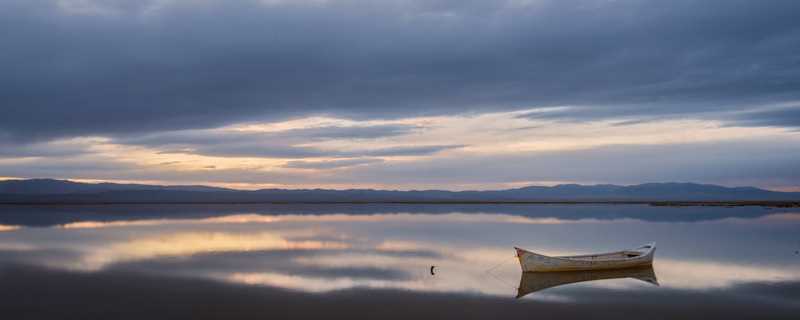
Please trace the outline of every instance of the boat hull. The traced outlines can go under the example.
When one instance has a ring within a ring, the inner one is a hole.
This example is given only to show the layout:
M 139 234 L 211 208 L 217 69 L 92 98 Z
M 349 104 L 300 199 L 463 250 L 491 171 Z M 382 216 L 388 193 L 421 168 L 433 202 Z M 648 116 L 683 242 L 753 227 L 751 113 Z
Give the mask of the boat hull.
M 553 257 L 532 252 L 522 249 L 516 248 L 519 261 L 523 272 L 546 272 L 569 271 L 604 270 L 639 267 L 652 265 L 655 249 L 655 244 L 653 243 L 634 249 L 608 253 L 589 255 L 571 256 Z

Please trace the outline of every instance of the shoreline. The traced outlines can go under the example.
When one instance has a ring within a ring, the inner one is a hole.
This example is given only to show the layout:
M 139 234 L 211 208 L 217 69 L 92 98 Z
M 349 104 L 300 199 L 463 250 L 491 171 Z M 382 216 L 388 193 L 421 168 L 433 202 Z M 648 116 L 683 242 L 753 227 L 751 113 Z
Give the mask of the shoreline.
M 646 205 L 658 207 L 747 207 L 755 206 L 773 208 L 800 208 L 800 201 L 773 201 L 769 200 L 763 201 L 752 200 L 742 201 L 661 201 L 623 200 L 558 200 L 548 201 L 543 200 L 539 201 L 209 201 L 205 202 L 201 201 L 132 201 L 128 202 L 122 201 L 68 201 L 60 202 L 14 201 L 0 202 L 0 206 L 81 206 L 112 205 L 247 205 L 270 204 L 290 205 L 295 204 L 299 205 L 320 204 L 350 204 L 354 205 L 379 204 L 394 204 L 459 205 L 579 205 L 590 204 L 613 205 Z

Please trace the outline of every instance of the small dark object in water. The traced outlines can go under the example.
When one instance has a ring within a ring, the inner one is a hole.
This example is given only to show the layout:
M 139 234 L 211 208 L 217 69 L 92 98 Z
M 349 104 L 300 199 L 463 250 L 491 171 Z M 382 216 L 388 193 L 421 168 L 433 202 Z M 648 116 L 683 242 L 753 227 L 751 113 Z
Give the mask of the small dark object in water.
M 430 271 L 431 275 L 435 275 L 434 268 L 435 270 L 435 266 L 433 264 L 430 268 Z

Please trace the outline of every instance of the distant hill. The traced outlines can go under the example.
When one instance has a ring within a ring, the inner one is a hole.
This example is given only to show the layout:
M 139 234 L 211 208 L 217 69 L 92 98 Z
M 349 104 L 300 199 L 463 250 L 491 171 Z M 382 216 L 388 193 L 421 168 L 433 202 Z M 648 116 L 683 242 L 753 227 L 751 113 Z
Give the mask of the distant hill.
M 365 189 L 333 190 L 323 189 L 267 189 L 248 191 L 202 186 L 167 186 L 132 184 L 99 183 L 95 184 L 50 179 L 0 180 L 0 203 L 213 203 L 304 202 L 505 202 L 568 201 L 633 201 L 637 202 L 660 201 L 800 201 L 800 193 L 770 191 L 752 187 L 728 187 L 690 183 L 651 183 L 627 186 L 611 185 L 589 185 L 567 184 L 549 187 L 537 186 L 491 191 L 451 191 L 435 190 L 401 191 Z
M 12 180 L 0 181 L 0 194 L 61 194 L 92 193 L 112 191 L 137 191 L 146 190 L 177 191 L 232 191 L 231 189 L 203 186 L 161 186 L 155 185 L 133 184 L 99 183 L 82 183 L 65 180 L 47 179 L 30 179 L 26 180 Z

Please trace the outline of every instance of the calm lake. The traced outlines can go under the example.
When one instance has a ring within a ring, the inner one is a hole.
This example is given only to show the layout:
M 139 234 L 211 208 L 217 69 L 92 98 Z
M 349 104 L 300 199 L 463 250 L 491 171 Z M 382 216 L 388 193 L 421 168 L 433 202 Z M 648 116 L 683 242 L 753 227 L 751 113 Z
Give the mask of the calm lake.
M 800 318 L 800 210 L 751 207 L 659 207 L 636 205 L 319 205 L 257 205 L 7 206 L 0 207 L 0 313 L 15 318 L 347 318 L 453 318 L 542 317 L 751 318 Z M 652 241 L 658 242 L 653 268 L 613 272 L 523 276 L 514 254 L 514 246 L 546 254 L 559 255 L 611 251 L 636 247 Z

